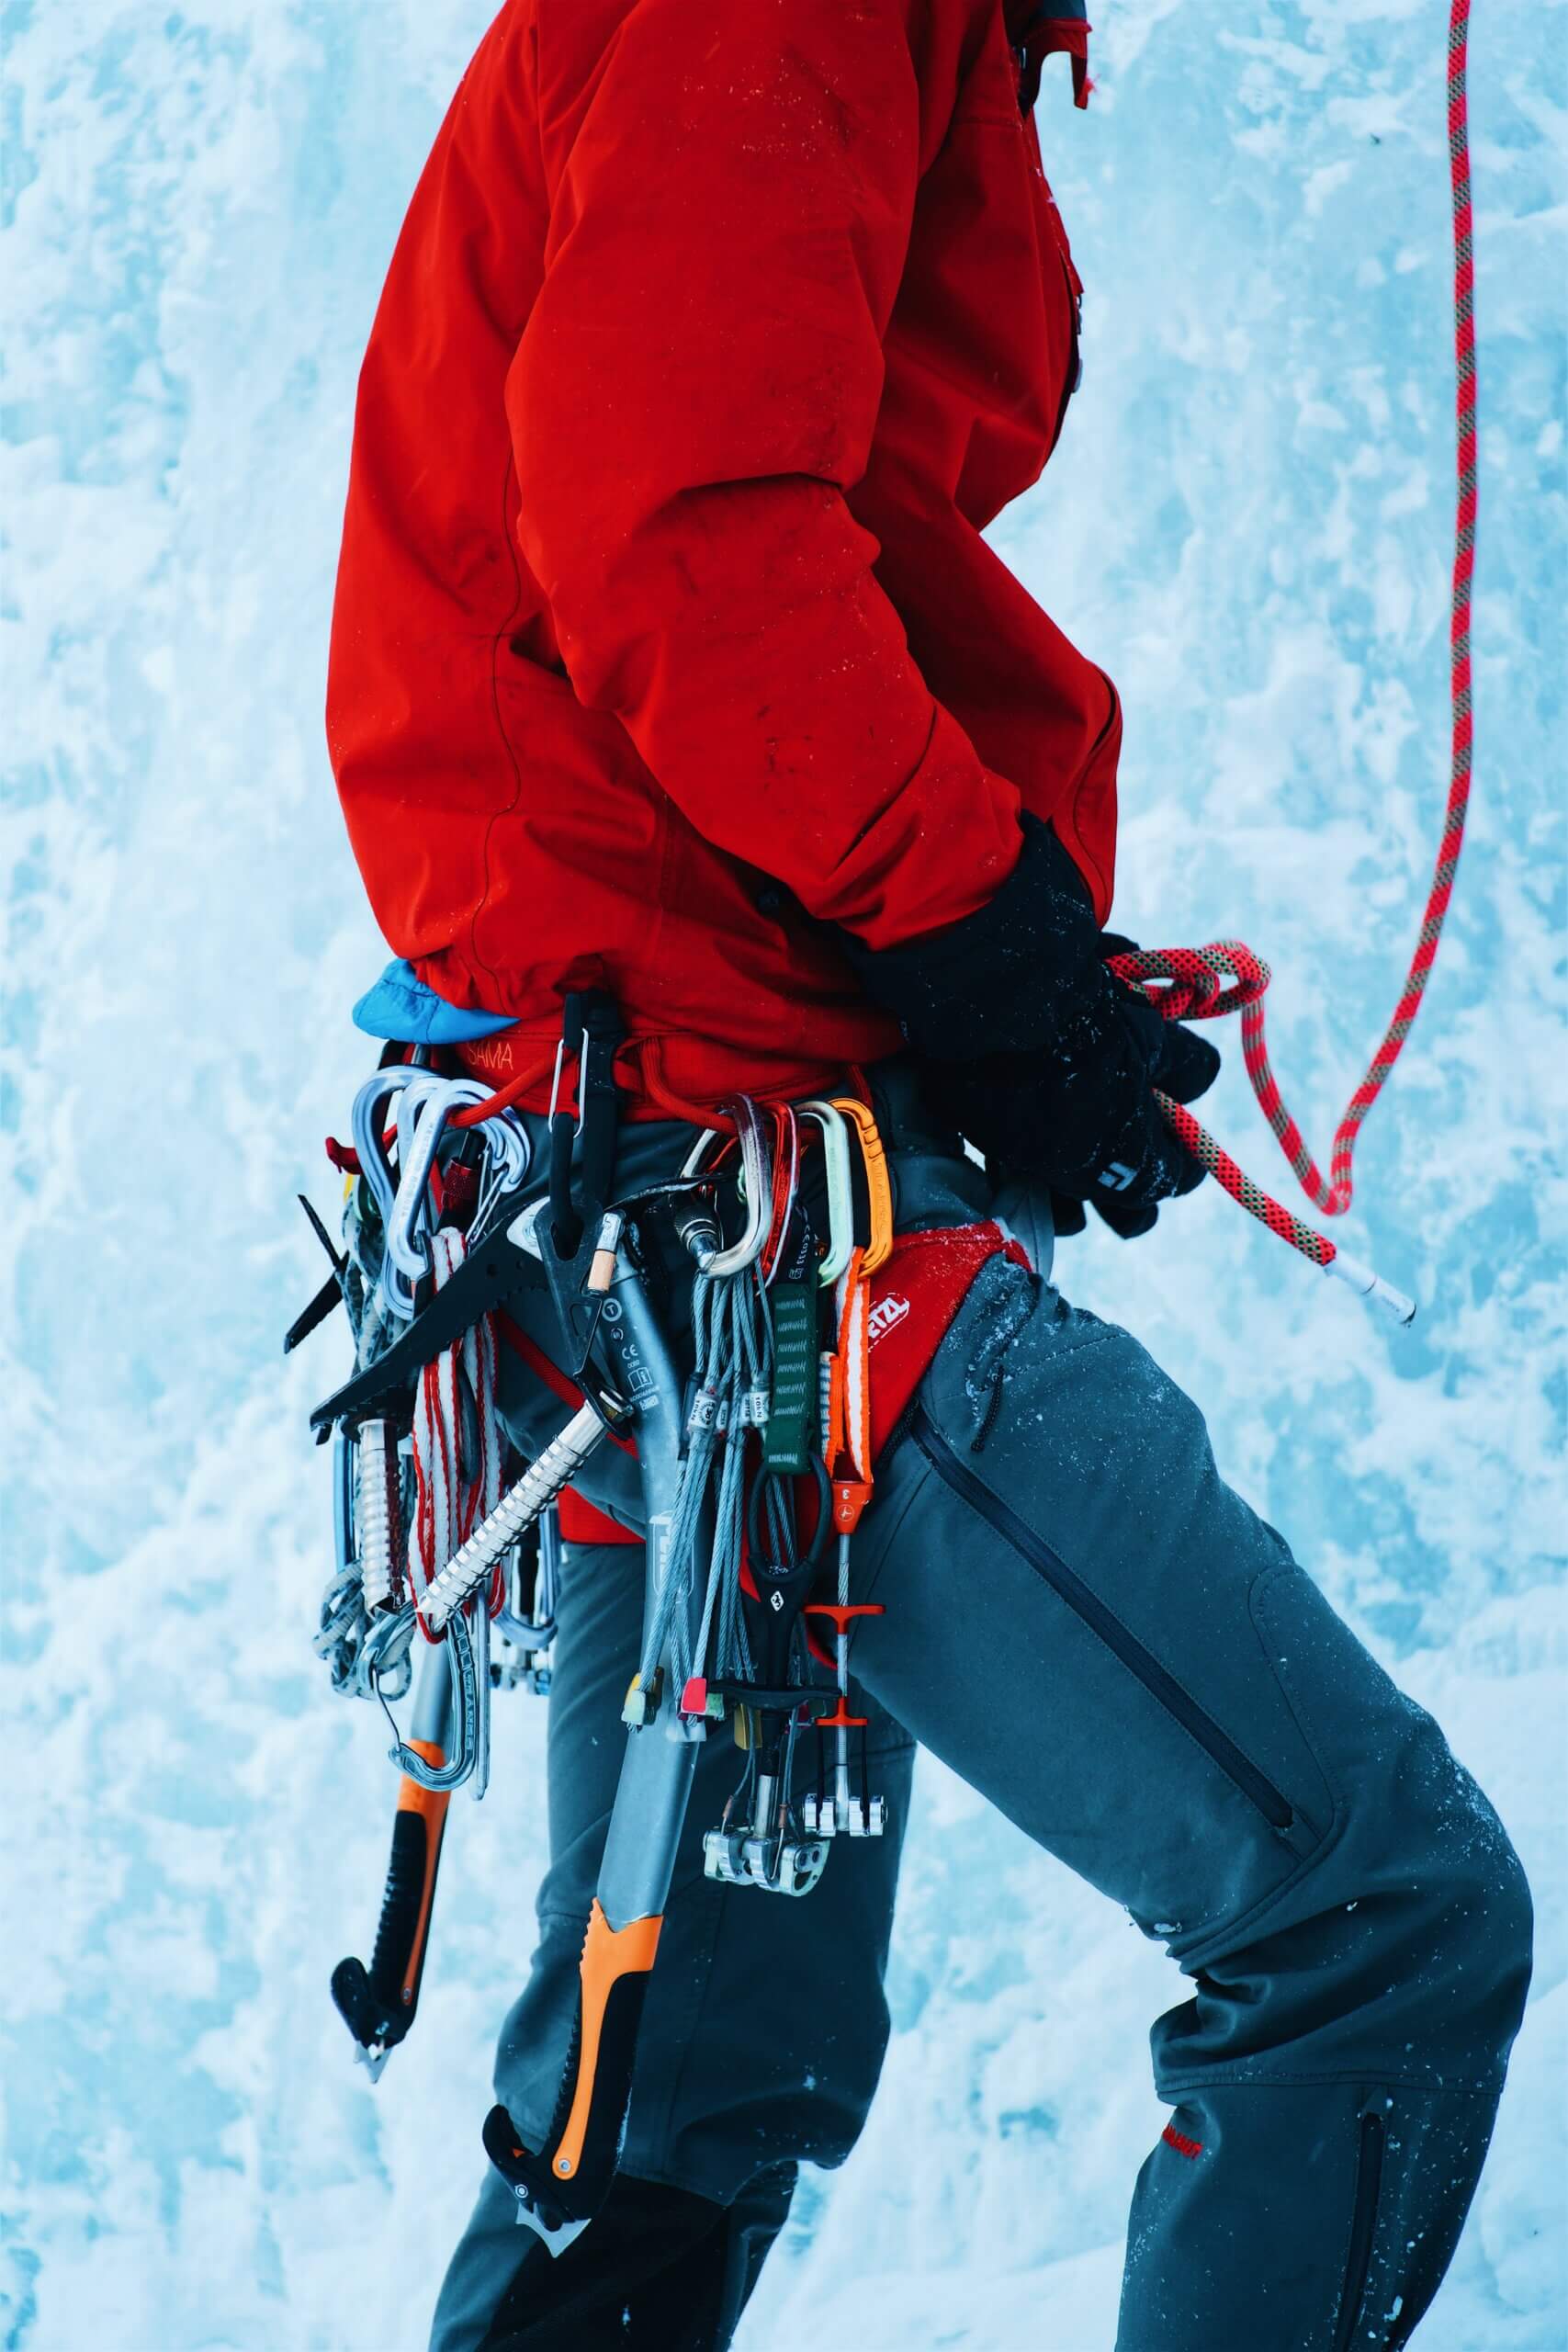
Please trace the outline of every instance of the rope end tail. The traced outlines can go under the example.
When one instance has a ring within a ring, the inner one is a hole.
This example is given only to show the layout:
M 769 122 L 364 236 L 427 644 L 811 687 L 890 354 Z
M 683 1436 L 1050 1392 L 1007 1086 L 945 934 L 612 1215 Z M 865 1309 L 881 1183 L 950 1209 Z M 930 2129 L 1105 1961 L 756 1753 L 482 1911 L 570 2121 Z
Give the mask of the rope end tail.
M 1390 1313 L 1402 1327 L 1408 1327 L 1416 1317 L 1417 1306 L 1415 1300 L 1383 1280 L 1372 1268 L 1340 1249 L 1337 1249 L 1334 1256 L 1325 1263 L 1324 1271 L 1345 1282 L 1360 1295 L 1371 1299 Z

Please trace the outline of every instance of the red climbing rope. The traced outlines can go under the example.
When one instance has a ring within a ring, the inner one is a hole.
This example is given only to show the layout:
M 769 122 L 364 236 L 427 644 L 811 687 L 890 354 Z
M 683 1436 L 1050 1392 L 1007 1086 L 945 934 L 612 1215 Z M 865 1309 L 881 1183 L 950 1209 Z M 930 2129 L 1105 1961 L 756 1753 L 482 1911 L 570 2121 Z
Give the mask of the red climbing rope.
M 1456 505 L 1450 621 L 1451 765 L 1444 826 L 1419 936 L 1394 1014 L 1336 1131 L 1326 1183 L 1281 1095 L 1268 1058 L 1263 1002 L 1269 968 L 1238 942 L 1219 942 L 1201 949 L 1131 953 L 1112 958 L 1111 969 L 1145 992 L 1167 1018 L 1212 1018 L 1240 1009 L 1245 1063 L 1255 1094 L 1304 1192 L 1324 1216 L 1342 1216 L 1352 1203 L 1354 1149 L 1359 1130 L 1390 1075 L 1414 1024 L 1438 951 L 1463 840 L 1472 776 L 1471 604 L 1478 500 L 1472 227 L 1466 84 L 1469 0 L 1450 0 L 1447 92 L 1454 258 L 1454 320 L 1457 390 Z M 1243 1207 L 1324 1270 L 1334 1270 L 1410 1320 L 1415 1306 L 1262 1190 L 1184 1107 L 1160 1094 L 1160 1109 L 1185 1146 Z

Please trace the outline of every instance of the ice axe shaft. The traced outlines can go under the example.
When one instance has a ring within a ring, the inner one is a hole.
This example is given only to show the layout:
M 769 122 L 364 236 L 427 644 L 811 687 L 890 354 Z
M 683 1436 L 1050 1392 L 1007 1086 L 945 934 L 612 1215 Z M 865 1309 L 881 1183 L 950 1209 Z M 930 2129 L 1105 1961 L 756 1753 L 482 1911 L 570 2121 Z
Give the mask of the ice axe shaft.
M 504 2106 L 493 2107 L 484 2128 L 485 2149 L 516 2197 L 518 2215 L 557 2255 L 580 2235 L 602 2206 L 615 2175 L 632 2088 L 638 2029 L 687 1809 L 703 1725 L 680 1716 L 671 1676 L 665 1672 L 665 1703 L 630 1729 L 581 1960 L 572 2033 L 551 2123 L 539 2150 L 530 2150 Z M 598 1334 L 615 1387 L 634 1406 L 645 1520 L 645 1606 L 649 1623 L 659 1600 L 679 1479 L 682 1430 L 681 1387 L 670 1349 L 634 1268 L 621 1253 L 605 1300 Z M 694 1577 L 689 1605 L 694 1636 L 705 1578 Z

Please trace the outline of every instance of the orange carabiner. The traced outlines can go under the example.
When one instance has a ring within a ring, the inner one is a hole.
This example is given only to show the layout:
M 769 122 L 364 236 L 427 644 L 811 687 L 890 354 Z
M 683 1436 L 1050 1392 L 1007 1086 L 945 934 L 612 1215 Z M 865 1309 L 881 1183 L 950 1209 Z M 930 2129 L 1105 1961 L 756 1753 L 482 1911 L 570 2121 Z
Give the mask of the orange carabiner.
M 892 1193 L 885 1148 L 872 1110 L 856 1097 L 833 1098 L 832 1107 L 855 1126 L 866 1179 L 870 1226 L 869 1238 L 861 1258 L 860 1273 L 866 1278 L 880 1269 L 891 1255 L 894 1242 Z

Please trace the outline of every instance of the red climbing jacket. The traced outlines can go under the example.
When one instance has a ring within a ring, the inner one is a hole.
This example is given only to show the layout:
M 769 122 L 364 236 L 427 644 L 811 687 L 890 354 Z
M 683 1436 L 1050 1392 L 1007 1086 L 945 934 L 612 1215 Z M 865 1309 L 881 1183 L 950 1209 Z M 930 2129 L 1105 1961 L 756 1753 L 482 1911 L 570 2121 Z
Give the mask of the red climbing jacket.
M 1106 915 L 1111 899 L 1119 711 L 1110 681 L 1061 635 L 979 535 L 1037 476 L 1055 441 L 1077 369 L 1077 277 L 1020 93 L 1021 15 L 986 0 L 508 0 L 465 75 L 407 214 L 363 367 L 333 628 L 327 722 L 332 758 L 355 853 L 387 939 L 447 1001 L 520 1017 L 468 1057 L 502 1082 L 552 1055 L 566 986 L 607 986 L 634 1038 L 620 1070 L 644 1107 L 801 1092 L 899 1042 L 807 917 L 831 918 L 881 947 L 965 916 L 993 894 L 1019 854 L 1019 802 L 1054 821 Z M 1067 4 L 1030 27 L 1031 82 L 1043 48 L 1083 49 L 1082 7 Z

